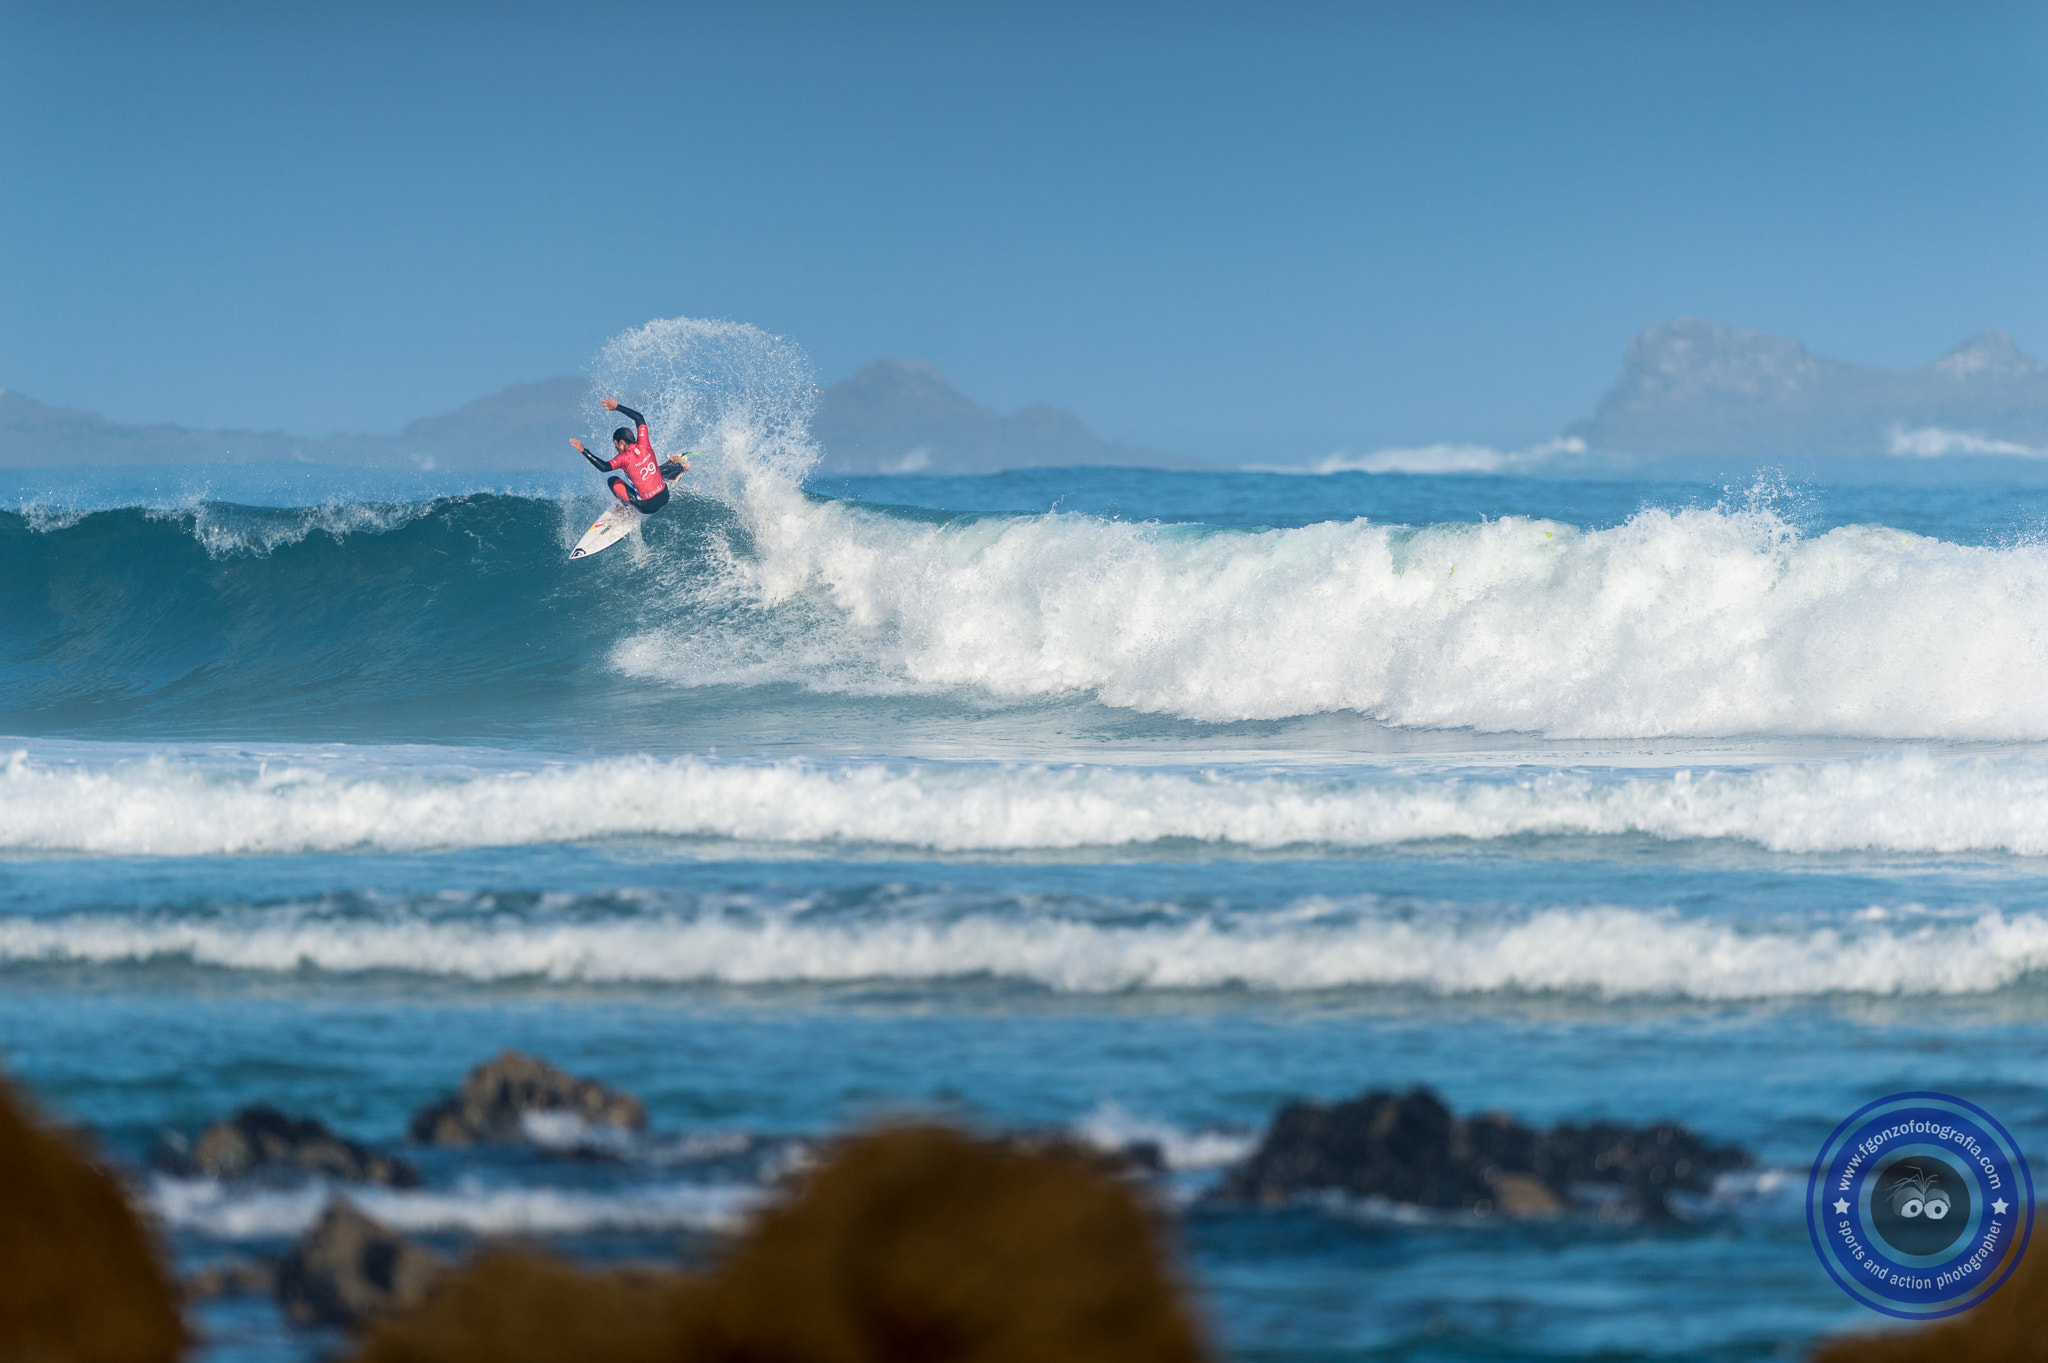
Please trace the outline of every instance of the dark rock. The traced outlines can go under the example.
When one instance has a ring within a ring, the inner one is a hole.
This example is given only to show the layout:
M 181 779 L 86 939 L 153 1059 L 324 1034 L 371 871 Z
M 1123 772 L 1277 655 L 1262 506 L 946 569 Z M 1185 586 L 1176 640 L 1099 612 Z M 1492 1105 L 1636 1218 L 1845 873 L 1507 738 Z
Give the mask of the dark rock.
M 1669 1194 L 1678 1191 L 1700 1194 L 1710 1191 L 1717 1175 L 1749 1165 L 1749 1156 L 1735 1147 L 1710 1145 L 1684 1126 L 1664 1122 L 1641 1128 L 1614 1123 L 1596 1123 L 1584 1126 L 1563 1122 L 1544 1137 L 1544 1173 L 1553 1184 L 1568 1189 L 1579 1184 L 1616 1185 L 1624 1190 L 1626 1204 L 1645 1217 L 1659 1219 L 1670 1216 Z
M 1129 1171 L 1146 1175 L 1158 1175 L 1167 1172 L 1167 1163 L 1164 1150 L 1158 1141 L 1140 1139 L 1128 1142 L 1111 1153 Z
M 372 1316 L 417 1307 L 446 1267 L 435 1255 L 362 1214 L 343 1199 L 332 1200 L 320 1222 L 284 1256 L 276 1271 L 276 1294 L 287 1318 L 298 1324 L 323 1323 L 347 1327 Z
M 592 1080 L 575 1077 L 540 1059 L 509 1050 L 470 1071 L 459 1091 L 418 1111 L 410 1122 L 409 1135 L 414 1142 L 454 1146 L 512 1143 L 525 1139 L 523 1120 L 527 1114 L 565 1113 L 591 1126 L 638 1132 L 646 1127 L 645 1108 L 638 1099 Z
M 183 1280 L 182 1287 L 186 1300 L 205 1300 L 242 1296 L 272 1296 L 277 1290 L 277 1263 L 267 1260 L 251 1260 L 235 1258 L 209 1265 L 195 1271 Z
M 1470 1208 L 1490 1196 L 1478 1161 L 1453 1149 L 1457 1124 L 1448 1108 L 1431 1092 L 1418 1088 L 1402 1096 L 1376 1091 L 1333 1105 L 1300 1099 L 1280 1109 L 1258 1148 L 1228 1174 L 1217 1191 L 1224 1196 L 1274 1202 L 1308 1190 L 1331 1190 L 1436 1208 Z M 1499 1132 L 1495 1143 L 1506 1144 L 1509 1133 Z
M 290 1170 L 346 1181 L 410 1187 L 419 1185 L 419 1174 L 408 1164 L 336 1135 L 317 1120 L 292 1118 L 265 1104 L 242 1108 L 233 1117 L 207 1128 L 187 1150 L 168 1144 L 159 1153 L 157 1162 L 175 1172 L 234 1178 L 260 1173 Z
M 1661 1124 L 1638 1128 L 1619 1124 L 1561 1125 L 1545 1133 L 1497 1112 L 1457 1119 L 1434 1093 L 1418 1087 L 1401 1096 L 1377 1090 L 1334 1105 L 1299 1099 L 1280 1109 L 1256 1151 L 1227 1173 L 1212 1196 L 1272 1203 L 1310 1192 L 1332 1191 L 1437 1209 L 1524 1216 L 1545 1215 L 1565 1209 L 1586 1186 L 1618 1190 L 1621 1207 L 1648 1220 L 1670 1217 L 1669 1195 L 1675 1191 L 1705 1193 L 1717 1175 L 1750 1162 L 1741 1150 L 1710 1145 L 1681 1125 Z

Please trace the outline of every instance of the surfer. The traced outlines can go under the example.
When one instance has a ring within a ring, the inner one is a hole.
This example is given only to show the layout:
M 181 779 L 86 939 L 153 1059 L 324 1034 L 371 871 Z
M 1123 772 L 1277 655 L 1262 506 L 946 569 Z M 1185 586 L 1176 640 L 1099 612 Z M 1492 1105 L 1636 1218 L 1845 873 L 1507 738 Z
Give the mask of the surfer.
M 667 480 L 689 470 L 687 458 L 669 460 L 658 465 L 652 449 L 649 430 L 642 414 L 608 397 L 601 402 L 606 410 L 615 410 L 634 423 L 634 428 L 619 427 L 612 433 L 617 456 L 608 462 L 586 449 L 580 439 L 571 439 L 572 446 L 601 473 L 609 473 L 608 486 L 621 502 L 647 515 L 658 511 L 670 500 Z

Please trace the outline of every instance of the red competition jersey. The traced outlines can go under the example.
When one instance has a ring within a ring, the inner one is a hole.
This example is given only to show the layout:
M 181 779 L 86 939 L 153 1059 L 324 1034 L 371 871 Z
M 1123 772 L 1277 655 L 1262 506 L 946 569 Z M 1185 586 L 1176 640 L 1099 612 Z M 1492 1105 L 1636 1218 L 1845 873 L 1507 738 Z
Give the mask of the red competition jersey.
M 648 426 L 643 422 L 637 425 L 637 442 L 610 461 L 608 466 L 624 473 L 633 486 L 637 496 L 643 499 L 650 498 L 666 488 L 653 451 Z

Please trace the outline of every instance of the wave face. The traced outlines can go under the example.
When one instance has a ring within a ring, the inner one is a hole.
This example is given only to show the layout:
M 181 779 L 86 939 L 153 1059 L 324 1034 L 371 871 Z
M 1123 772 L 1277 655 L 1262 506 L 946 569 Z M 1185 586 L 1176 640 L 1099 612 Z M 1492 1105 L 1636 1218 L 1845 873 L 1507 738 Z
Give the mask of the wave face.
M 565 575 L 559 562 L 598 504 L 489 494 L 413 503 L 281 508 L 219 506 L 100 511 L 49 529 L 18 513 L 0 513 L 0 572 L 11 586 L 0 598 L 0 731 L 128 734 L 141 722 L 153 735 L 190 731 L 271 734 L 323 726 L 337 736 L 437 735 L 436 726 L 456 716 L 475 733 L 603 700 L 603 656 L 630 625 L 634 604 L 617 590 L 630 570 L 625 555 L 610 574 Z M 662 541 L 685 555 L 705 552 L 733 521 L 719 503 L 676 503 Z
M 800 487 L 817 454 L 805 431 L 813 388 L 800 350 L 749 327 L 667 321 L 618 337 L 599 358 L 600 383 L 644 398 L 660 448 L 702 450 L 688 492 L 623 548 L 574 564 L 564 552 L 601 501 L 504 493 L 262 509 L 205 501 L 80 512 L 41 501 L 0 512 L 1 731 L 103 735 L 147 718 L 156 733 L 450 737 L 530 726 L 640 733 L 666 697 L 761 694 L 863 701 L 915 695 L 967 710 L 1078 702 L 1196 722 L 1254 721 L 1351 711 L 1388 725 L 1586 737 L 1825 735 L 1903 739 L 2048 740 L 2048 628 L 2048 546 L 1959 544 L 1868 524 L 1805 533 L 1765 504 L 1644 510 L 1606 529 L 1526 517 L 1413 527 L 1355 518 L 1266 530 L 1070 514 L 943 515 L 815 497 Z

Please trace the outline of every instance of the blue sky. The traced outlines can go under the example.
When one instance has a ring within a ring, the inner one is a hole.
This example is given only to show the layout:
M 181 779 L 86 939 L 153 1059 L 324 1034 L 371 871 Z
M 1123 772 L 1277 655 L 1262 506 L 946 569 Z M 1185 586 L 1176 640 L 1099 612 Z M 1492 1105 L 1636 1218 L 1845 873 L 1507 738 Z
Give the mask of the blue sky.
M 521 380 L 578 370 L 606 336 L 658 315 L 728 316 L 796 338 L 828 382 L 881 355 L 933 361 L 970 394 L 1005 409 L 1036 399 L 1072 408 L 1106 435 L 1178 451 L 1258 457 L 1437 440 L 1531 443 L 1591 409 L 1637 329 L 1683 314 L 1804 338 L 1815 350 L 1870 364 L 1915 366 L 1984 325 L 2048 354 L 2048 6 L 1555 4 L 1132 6 L 68 6 L 0 4 L 0 386 L 133 421 L 382 432 Z

